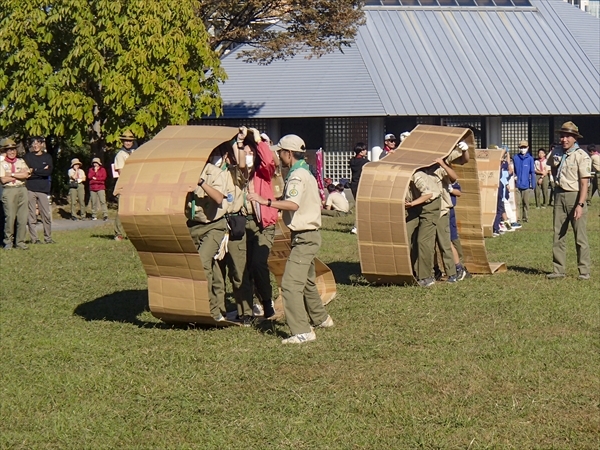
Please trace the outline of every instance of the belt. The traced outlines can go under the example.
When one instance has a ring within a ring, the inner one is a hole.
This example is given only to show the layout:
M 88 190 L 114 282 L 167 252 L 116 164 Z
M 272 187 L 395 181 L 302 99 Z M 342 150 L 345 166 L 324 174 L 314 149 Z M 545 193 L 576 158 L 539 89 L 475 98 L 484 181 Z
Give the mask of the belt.
M 224 216 L 212 221 L 206 222 L 202 222 L 190 219 L 189 218 L 186 222 L 187 227 L 190 228 L 199 225 L 206 225 L 215 223 L 225 219 L 225 216 Z
M 23 185 L 4 185 L 3 187 L 4 189 L 11 188 L 24 188 L 26 187 L 25 184 L 21 184 Z
M 300 234 L 310 232 L 319 231 L 319 229 L 314 229 L 312 230 L 302 230 L 298 231 L 290 230 L 292 234 Z

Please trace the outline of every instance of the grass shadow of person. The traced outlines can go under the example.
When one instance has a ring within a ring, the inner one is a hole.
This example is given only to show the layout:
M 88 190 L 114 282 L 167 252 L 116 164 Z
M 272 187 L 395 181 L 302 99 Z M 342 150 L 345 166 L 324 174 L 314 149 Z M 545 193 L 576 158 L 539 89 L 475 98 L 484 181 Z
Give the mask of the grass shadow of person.
M 334 262 L 326 263 L 333 273 L 336 283 L 336 284 L 353 285 L 358 284 L 362 284 L 360 280 L 362 277 L 361 272 L 360 263 L 356 262 L 338 261 Z
M 74 314 L 81 317 L 87 321 L 108 321 L 132 324 L 140 328 L 165 329 L 191 329 L 200 328 L 212 329 L 212 326 L 206 325 L 182 323 L 150 322 L 139 319 L 140 314 L 149 311 L 148 294 L 148 290 L 125 290 L 106 295 L 79 305 L 74 309 Z
M 546 275 L 552 272 L 550 272 L 542 270 L 529 267 L 515 266 L 507 265 L 507 270 L 509 271 L 513 271 L 525 274 L 532 275 Z

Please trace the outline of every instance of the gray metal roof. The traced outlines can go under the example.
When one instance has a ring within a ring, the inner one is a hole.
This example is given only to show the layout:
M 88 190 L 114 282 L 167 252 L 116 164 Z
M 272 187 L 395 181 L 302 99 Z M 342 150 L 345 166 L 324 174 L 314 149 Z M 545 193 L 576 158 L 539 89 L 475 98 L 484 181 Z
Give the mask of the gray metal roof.
M 532 8 L 433 8 L 381 7 L 365 8 L 366 24 L 359 29 L 355 45 L 343 51 L 311 59 L 298 56 L 288 61 L 278 61 L 266 66 L 245 63 L 233 52 L 221 61 L 230 79 L 221 86 L 225 118 L 241 118 L 383 116 L 479 116 L 494 115 L 511 116 L 600 114 L 600 52 L 597 38 L 600 34 L 600 20 L 560 0 L 531 0 Z

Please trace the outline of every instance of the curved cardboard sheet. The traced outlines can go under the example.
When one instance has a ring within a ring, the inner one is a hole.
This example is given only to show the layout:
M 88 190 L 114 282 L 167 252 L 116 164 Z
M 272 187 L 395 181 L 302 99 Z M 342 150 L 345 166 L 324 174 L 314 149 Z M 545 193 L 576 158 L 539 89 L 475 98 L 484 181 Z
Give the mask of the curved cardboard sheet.
M 431 165 L 436 158 L 448 156 L 458 142 L 465 141 L 469 146 L 470 161 L 464 165 L 453 165 L 461 184 L 463 194 L 455 210 L 466 267 L 473 273 L 493 273 L 504 265 L 488 263 L 483 234 L 478 172 L 472 130 L 463 128 L 418 125 L 402 143 L 395 152 L 378 161 L 364 165 L 358 189 L 356 206 L 359 252 L 362 274 L 371 282 L 385 284 L 417 284 L 412 272 L 409 246 L 406 229 L 404 201 L 411 176 L 417 169 Z
M 503 150 L 491 149 L 476 149 L 477 166 L 481 196 L 482 214 L 482 220 L 485 237 L 491 237 L 493 230 L 493 223 L 496 217 L 500 171 L 500 166 Z
M 237 128 L 210 126 L 169 126 L 160 132 L 155 138 L 141 146 L 127 159 L 114 193 L 120 195 L 119 216 L 127 235 L 138 252 L 148 279 L 149 307 L 153 315 L 168 322 L 199 323 L 217 325 L 233 325 L 229 322 L 215 322 L 210 313 L 207 284 L 201 261 L 189 233 L 184 212 L 187 192 L 196 187 L 201 172 L 212 150 L 224 142 L 231 140 L 238 132 Z M 330 293 L 331 286 L 323 280 L 321 288 Z M 335 293 L 335 281 L 332 287 Z
M 285 266 L 291 250 L 291 244 L 290 231 L 280 218 L 277 223 L 274 243 L 270 253 L 268 263 L 270 271 L 275 276 L 278 286 L 281 287 L 281 281 L 285 270 Z M 324 305 L 326 305 L 335 298 L 337 293 L 335 279 L 330 268 L 316 257 L 315 259 L 316 285 Z M 280 316 L 282 312 L 282 301 L 281 294 L 275 302 L 275 308 Z

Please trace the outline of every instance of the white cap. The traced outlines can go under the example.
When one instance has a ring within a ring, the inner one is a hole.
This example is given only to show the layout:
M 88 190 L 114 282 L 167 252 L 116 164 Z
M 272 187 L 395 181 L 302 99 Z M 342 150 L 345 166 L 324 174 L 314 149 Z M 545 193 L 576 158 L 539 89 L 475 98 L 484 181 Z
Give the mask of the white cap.
M 268 142 L 270 141 L 270 139 L 268 135 L 267 134 L 263 132 L 260 136 L 263 141 Z
M 390 140 L 394 140 L 396 139 L 395 135 L 390 133 L 391 134 L 386 134 L 384 139 L 385 141 Z

